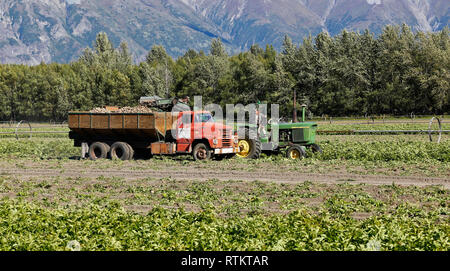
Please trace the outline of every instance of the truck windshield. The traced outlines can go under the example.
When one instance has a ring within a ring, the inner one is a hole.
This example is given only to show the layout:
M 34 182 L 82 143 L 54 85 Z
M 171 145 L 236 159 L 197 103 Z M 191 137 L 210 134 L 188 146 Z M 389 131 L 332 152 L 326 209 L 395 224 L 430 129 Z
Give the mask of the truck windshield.
M 209 122 L 214 122 L 214 119 L 210 113 L 200 113 L 195 115 L 195 122 L 200 122 L 204 123 Z

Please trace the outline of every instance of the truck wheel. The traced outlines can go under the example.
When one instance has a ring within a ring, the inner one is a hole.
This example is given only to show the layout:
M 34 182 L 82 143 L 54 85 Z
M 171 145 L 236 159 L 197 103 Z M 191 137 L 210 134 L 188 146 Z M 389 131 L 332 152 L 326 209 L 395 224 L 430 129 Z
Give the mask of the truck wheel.
M 193 150 L 193 156 L 195 161 L 204 160 L 209 160 L 211 157 L 211 153 L 209 149 L 205 144 L 201 143 L 200 143 L 196 145 L 195 146 Z
M 111 157 L 111 159 L 119 159 L 124 161 L 130 159 L 130 149 L 128 144 L 124 142 L 115 142 L 111 147 L 110 153 Z
M 246 138 L 244 139 L 240 139 L 238 143 L 239 151 L 237 154 L 238 157 L 249 159 L 257 159 L 260 157 L 261 153 L 261 141 L 258 139 L 249 139 L 249 130 L 245 128 L 245 132 Z
M 106 157 L 107 159 L 110 152 L 111 146 L 106 143 L 102 142 L 102 145 L 103 143 L 105 147 L 107 152 L 107 157 Z
M 323 153 L 323 152 L 320 146 L 316 144 L 312 144 L 311 147 L 312 152 L 314 152 Z
M 96 142 L 92 144 L 91 144 L 89 148 L 89 156 L 90 160 L 104 159 L 107 158 L 109 150 L 109 146 L 107 144 L 100 142 Z
M 128 160 L 133 160 L 134 158 L 135 152 L 133 148 L 130 144 L 126 143 L 125 143 L 127 146 L 129 150 L 129 155 Z
M 305 156 L 306 158 L 306 153 L 300 146 L 296 145 L 292 146 L 287 149 L 286 156 L 287 158 L 295 160 L 304 158 Z

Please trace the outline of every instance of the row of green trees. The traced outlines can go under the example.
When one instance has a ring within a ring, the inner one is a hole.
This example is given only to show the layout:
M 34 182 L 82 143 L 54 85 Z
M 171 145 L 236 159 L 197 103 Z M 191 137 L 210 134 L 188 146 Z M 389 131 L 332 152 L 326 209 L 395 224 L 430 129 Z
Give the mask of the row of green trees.
M 450 108 L 450 48 L 448 27 L 437 33 L 413 33 L 408 26 L 387 26 L 377 38 L 368 31 L 361 33 L 343 31 L 339 36 L 331 37 L 325 33 L 306 38 L 299 46 L 286 36 L 282 52 L 278 52 L 269 44 L 264 49 L 255 44 L 247 51 L 230 57 L 219 39 L 213 39 L 209 53 L 188 50 L 184 56 L 174 59 L 168 55 L 162 46 L 154 46 L 147 55 L 146 60 L 138 64 L 134 64 L 126 42 L 115 49 L 105 33 L 98 34 L 93 48 L 87 48 L 76 62 L 68 64 L 42 64 L 37 66 L 15 65 L 0 65 L 0 119 L 55 120 L 65 120 L 68 110 L 88 110 L 96 106 L 111 105 L 136 105 L 140 96 L 153 95 L 174 97 L 202 95 L 204 103 L 230 104 L 263 102 L 280 104 L 282 116 L 291 116 L 293 108 L 293 94 L 295 90 L 300 103 L 306 103 L 315 115 L 328 114 L 333 116 L 375 114 L 423 114 L 448 113 Z

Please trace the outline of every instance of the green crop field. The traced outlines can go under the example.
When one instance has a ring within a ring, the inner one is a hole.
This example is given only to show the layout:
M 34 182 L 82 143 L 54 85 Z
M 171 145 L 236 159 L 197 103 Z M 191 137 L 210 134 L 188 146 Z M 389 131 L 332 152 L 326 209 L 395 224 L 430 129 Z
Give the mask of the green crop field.
M 236 158 L 223 161 L 194 162 L 190 156 L 170 157 L 155 157 L 149 160 L 123 161 L 104 160 L 100 161 L 78 160 L 80 151 L 66 135 L 15 139 L 11 137 L 0 138 L 0 250 L 437 250 L 448 251 L 450 247 L 450 190 L 450 137 L 444 134 L 441 143 L 429 142 L 427 134 L 415 135 L 319 135 L 317 141 L 324 151 L 323 155 L 308 153 L 308 158 L 298 161 L 287 160 L 282 154 L 272 156 L 264 155 L 260 160 L 243 160 Z M 412 129 L 408 127 L 387 124 L 379 129 Z M 367 129 L 362 125 L 352 124 L 351 129 Z M 318 126 L 323 130 L 336 128 L 325 124 Z
M 66 246 L 72 241 L 76 241 L 83 250 L 374 250 L 448 250 L 450 227 L 448 221 L 450 196 L 448 191 L 438 187 L 420 189 L 415 187 L 355 185 L 345 182 L 338 185 L 320 185 L 309 182 L 296 185 L 279 185 L 257 182 L 247 183 L 232 181 L 225 182 L 216 180 L 181 182 L 169 179 L 155 180 L 142 180 L 130 184 L 118 179 L 99 178 L 95 183 L 82 185 L 86 180 L 62 179 L 30 182 L 26 184 L 3 179 L 1 183 L 19 195 L 14 199 L 3 199 L 0 204 L 0 250 L 65 250 L 73 248 Z M 70 183 L 75 190 L 62 185 Z M 76 209 L 73 201 L 80 205 Z M 51 198 L 41 196 L 52 194 Z M 83 187 L 83 192 L 77 189 Z

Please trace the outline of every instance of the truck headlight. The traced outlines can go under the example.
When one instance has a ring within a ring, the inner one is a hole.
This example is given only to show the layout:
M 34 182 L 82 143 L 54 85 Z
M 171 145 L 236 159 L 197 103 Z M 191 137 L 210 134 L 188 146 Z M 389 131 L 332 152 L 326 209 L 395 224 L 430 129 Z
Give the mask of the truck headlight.
M 218 144 L 218 139 L 213 139 L 213 144 L 216 145 Z

